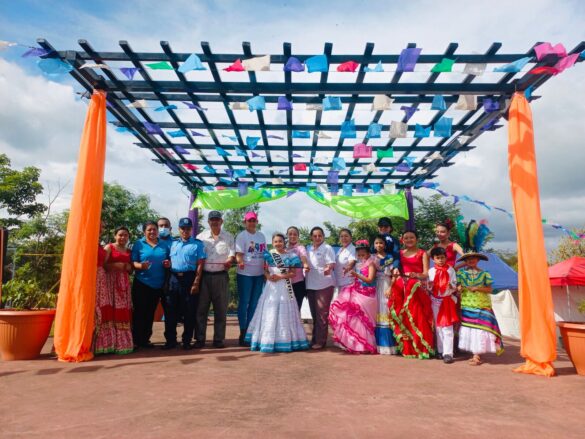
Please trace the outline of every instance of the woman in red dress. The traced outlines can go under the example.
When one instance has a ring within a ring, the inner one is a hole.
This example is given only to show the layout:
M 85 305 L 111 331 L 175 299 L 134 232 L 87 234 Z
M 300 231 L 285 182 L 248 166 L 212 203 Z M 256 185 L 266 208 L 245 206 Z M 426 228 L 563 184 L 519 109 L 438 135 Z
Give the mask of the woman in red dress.
M 457 270 L 460 266 L 456 267 L 456 260 L 458 255 L 460 256 L 464 254 L 462 247 L 458 244 L 450 240 L 450 234 L 453 227 L 453 222 L 448 218 L 440 223 L 436 224 L 435 228 L 436 242 L 432 248 L 440 247 L 444 248 L 446 252 L 447 264 Z M 428 253 L 430 256 L 430 249 Z M 463 263 L 459 266 L 465 265 Z
M 400 251 L 401 273 L 387 293 L 389 297 L 388 307 L 390 311 L 390 321 L 398 346 L 398 350 L 404 357 L 411 358 L 427 359 L 434 356 L 434 340 L 433 317 L 431 301 L 423 285 L 428 275 L 429 261 L 427 253 L 423 250 L 418 248 L 417 241 L 417 235 L 415 231 L 405 231 L 402 235 L 402 242 L 405 248 Z
M 104 266 L 108 259 L 108 252 L 98 243 L 98 255 L 96 281 L 96 306 L 95 313 L 94 352 L 97 354 L 112 352 L 114 351 L 114 343 L 115 337 L 113 317 L 113 294 L 108 284 L 107 275 Z M 104 224 L 100 223 L 100 237 L 104 231 Z
M 109 312 L 105 313 L 110 321 L 113 328 L 110 338 L 98 352 L 96 345 L 96 353 L 107 353 L 126 354 L 133 351 L 133 344 L 131 330 L 131 312 L 132 308 L 129 275 L 132 271 L 131 253 L 127 246 L 129 239 L 129 230 L 125 227 L 118 227 L 115 231 L 115 242 L 105 246 L 107 257 L 104 267 L 107 273 L 107 283 L 111 293 L 111 301 Z

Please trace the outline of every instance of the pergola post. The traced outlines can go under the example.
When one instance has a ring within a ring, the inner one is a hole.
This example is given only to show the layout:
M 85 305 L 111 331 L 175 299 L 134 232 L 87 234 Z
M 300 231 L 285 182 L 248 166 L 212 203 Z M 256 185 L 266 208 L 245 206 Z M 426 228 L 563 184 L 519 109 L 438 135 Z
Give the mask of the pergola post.
M 409 217 L 407 221 L 406 220 L 405 229 L 408 230 L 415 230 L 415 221 L 414 214 L 413 199 L 412 192 L 410 187 L 407 187 L 405 190 L 407 206 L 408 210 Z
M 193 224 L 192 232 L 192 236 L 195 237 L 197 236 L 199 230 L 198 217 L 199 211 L 198 213 L 198 208 L 196 208 L 192 209 L 192 206 L 195 200 L 195 195 L 192 191 L 190 195 L 190 196 L 188 212 L 188 217 L 192 220 Z

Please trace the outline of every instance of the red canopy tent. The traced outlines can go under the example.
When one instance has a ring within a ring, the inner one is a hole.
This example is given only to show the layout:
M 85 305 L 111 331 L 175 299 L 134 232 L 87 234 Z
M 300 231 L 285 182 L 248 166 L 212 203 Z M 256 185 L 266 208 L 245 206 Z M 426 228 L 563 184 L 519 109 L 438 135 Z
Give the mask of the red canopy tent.
M 576 256 L 569 259 L 549 267 L 549 277 L 551 281 L 551 286 L 562 286 L 585 285 L 585 257 L 578 257 Z
M 549 267 L 549 277 L 552 288 L 552 292 L 555 316 L 555 320 L 560 321 L 585 321 L 585 315 L 581 314 L 576 311 L 581 300 L 585 300 L 585 257 L 573 257 L 564 261 Z

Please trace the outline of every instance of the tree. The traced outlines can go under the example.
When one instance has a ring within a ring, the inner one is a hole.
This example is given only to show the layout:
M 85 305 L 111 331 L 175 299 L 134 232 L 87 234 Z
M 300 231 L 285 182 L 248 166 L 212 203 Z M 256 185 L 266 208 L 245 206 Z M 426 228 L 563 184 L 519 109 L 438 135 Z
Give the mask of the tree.
M 418 241 L 419 248 L 427 249 L 432 247 L 435 239 L 435 228 L 436 224 L 443 221 L 448 218 L 452 220 L 454 225 L 456 220 L 461 214 L 460 210 L 458 206 L 448 201 L 443 201 L 443 198 L 437 194 L 425 199 L 418 196 L 414 196 L 417 202 L 414 211 L 416 230 L 419 236 Z M 456 231 L 452 230 L 452 239 L 457 241 Z
M 229 232 L 235 237 L 242 231 L 245 229 L 244 225 L 243 218 L 246 212 L 250 211 L 254 211 L 258 214 L 260 210 L 260 207 L 258 203 L 242 208 L 226 210 L 223 216 L 223 229 Z M 259 222 L 257 229 L 260 230 L 262 225 Z
M 105 227 L 105 232 L 109 240 L 113 239 L 113 233 L 116 227 L 125 226 L 130 230 L 131 235 L 131 239 L 142 235 L 142 229 L 141 225 L 148 220 L 156 221 L 160 215 L 150 206 L 150 199 L 148 195 L 142 194 L 137 195 L 121 185 L 116 183 L 104 183 L 103 199 L 102 206 L 102 217 Z
M 570 236 L 564 236 L 560 241 L 556 249 L 551 252 L 551 263 L 558 263 L 575 256 L 585 257 L 585 239 L 580 239 L 576 240 Z M 571 230 L 577 235 L 585 234 L 585 228 L 581 229 L 577 229 Z
M 0 210 L 5 210 L 10 217 L 4 218 L 0 218 L 0 227 L 6 227 L 17 226 L 22 223 L 20 217 L 25 216 L 30 218 L 36 215 L 42 214 L 47 208 L 45 205 L 36 201 L 36 197 L 43 191 L 43 185 L 38 181 L 40 174 L 40 170 L 35 167 L 25 167 L 22 171 L 18 171 L 11 168 L 11 162 L 6 154 L 0 154 Z

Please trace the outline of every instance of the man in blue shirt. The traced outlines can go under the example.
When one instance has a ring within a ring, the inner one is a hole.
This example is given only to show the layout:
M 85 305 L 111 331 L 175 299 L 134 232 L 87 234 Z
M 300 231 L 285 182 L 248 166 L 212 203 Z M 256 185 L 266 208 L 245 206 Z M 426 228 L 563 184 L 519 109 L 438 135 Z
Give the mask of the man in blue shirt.
M 193 224 L 190 218 L 180 218 L 179 223 L 180 238 L 172 242 L 170 250 L 171 270 L 168 293 L 166 297 L 165 318 L 165 336 L 166 342 L 163 349 L 171 349 L 177 345 L 177 333 L 176 328 L 178 312 L 182 313 L 184 317 L 184 325 L 182 337 L 182 349 L 190 349 L 196 323 L 196 314 L 199 297 L 199 291 L 203 266 L 206 256 L 203 243 L 191 236 Z

